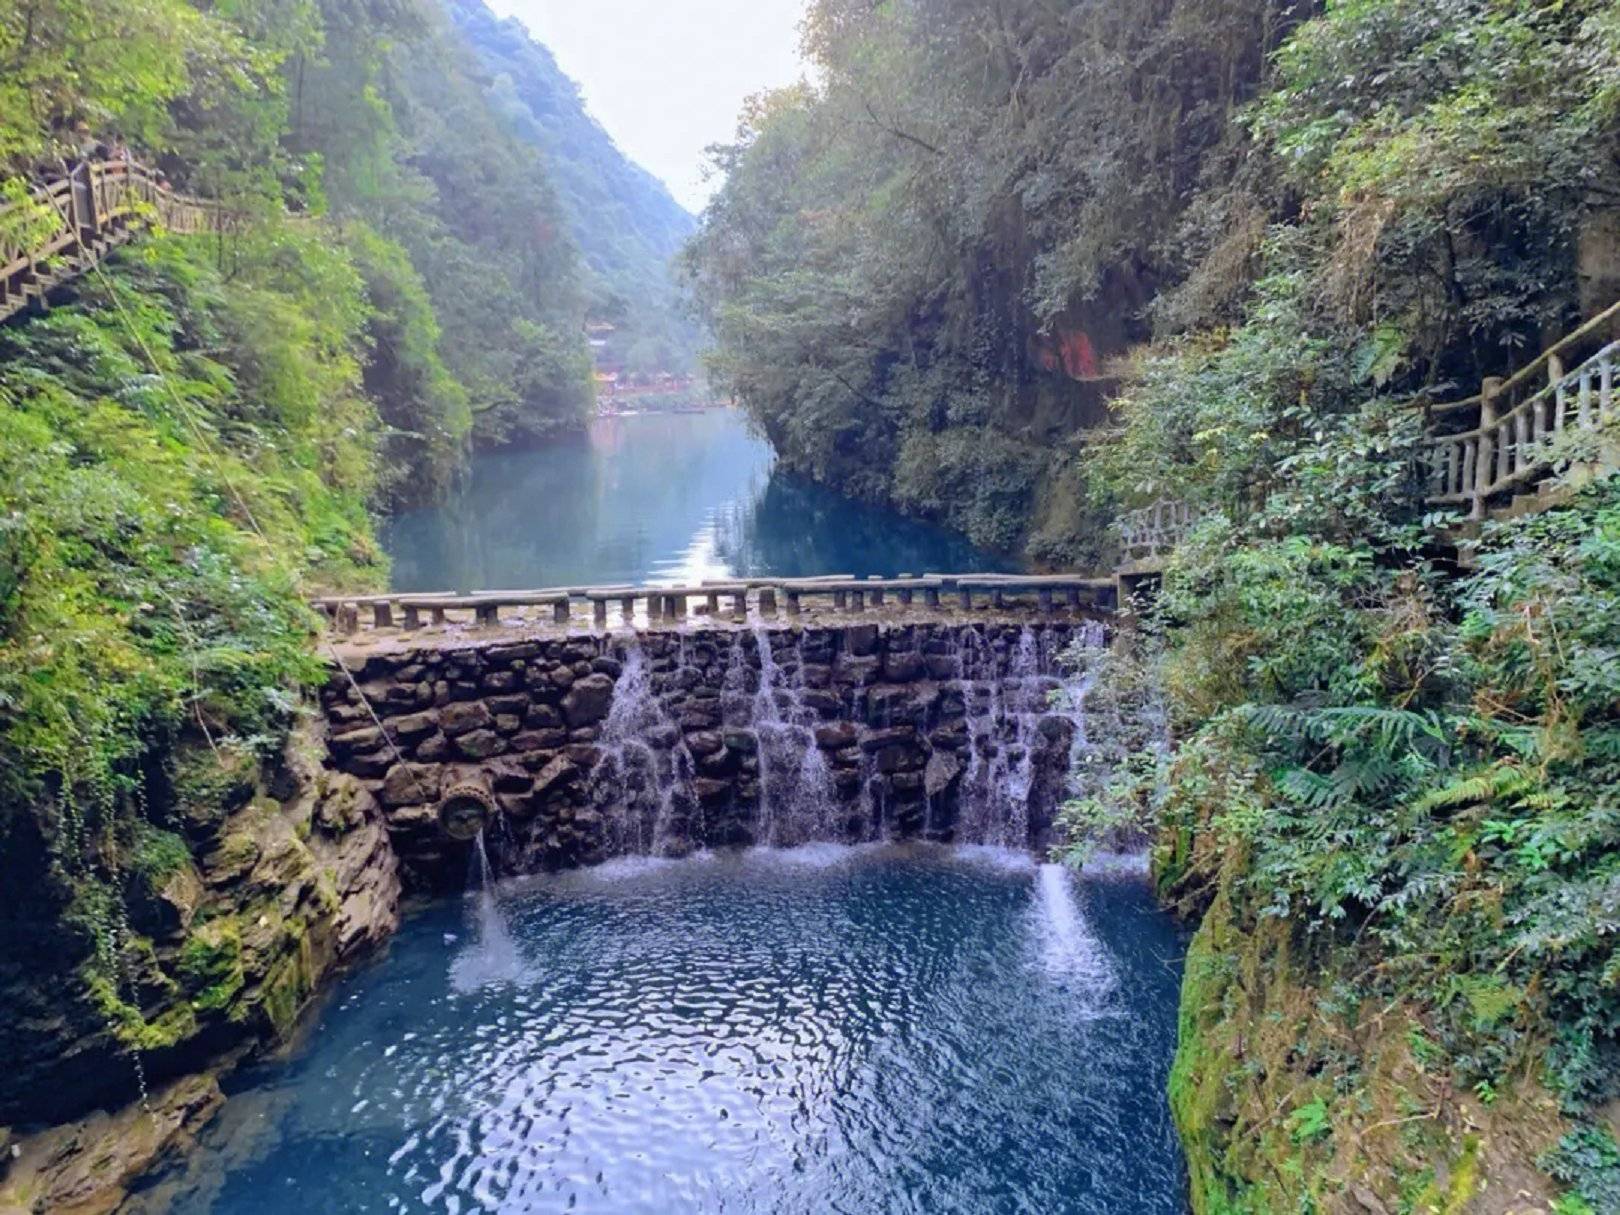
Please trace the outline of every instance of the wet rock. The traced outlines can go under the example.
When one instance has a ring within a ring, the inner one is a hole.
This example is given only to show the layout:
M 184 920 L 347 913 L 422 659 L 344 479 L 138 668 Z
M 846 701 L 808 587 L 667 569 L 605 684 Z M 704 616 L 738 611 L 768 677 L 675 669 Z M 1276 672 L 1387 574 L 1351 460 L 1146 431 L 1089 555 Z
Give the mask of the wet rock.
M 482 760 L 504 752 L 509 748 L 506 739 L 491 729 L 479 729 L 452 739 L 452 748 L 461 756 L 470 760 Z
M 497 717 L 508 715 L 525 716 L 529 708 L 530 701 L 526 693 L 515 693 L 511 694 L 492 696 L 485 701 L 491 714 Z
M 896 683 L 908 683 L 916 680 L 924 674 L 925 666 L 922 655 L 915 652 L 891 652 L 883 656 L 882 669 L 884 679 Z
M 550 729 L 527 730 L 514 735 L 510 740 L 510 749 L 514 752 L 553 751 L 567 744 L 569 735 L 564 729 Z
M 726 740 L 720 733 L 708 730 L 701 730 L 686 736 L 686 744 L 690 752 L 695 756 L 701 757 L 711 755 L 722 750 L 726 745 Z
M 563 713 L 569 725 L 575 728 L 596 724 L 607 717 L 613 698 L 614 680 L 600 673 L 588 675 L 574 681 L 563 701 Z
M 439 710 L 440 727 L 444 733 L 452 738 L 489 727 L 492 719 L 488 709 L 482 702 L 453 703 Z
M 96 1113 L 82 1121 L 54 1128 L 16 1146 L 17 1155 L 0 1188 L 0 1212 L 57 1212 L 63 1215 L 106 1215 L 121 1208 L 135 1182 L 160 1164 L 185 1152 L 223 1104 L 224 1097 L 212 1073 L 182 1078 L 154 1093 L 147 1109 L 133 1104 L 116 1114 Z
M 759 741 L 757 736 L 752 730 L 732 729 L 724 732 L 724 744 L 727 750 L 742 755 L 753 755 L 758 751 Z
M 329 740 L 329 744 L 334 753 L 343 755 L 372 750 L 383 742 L 383 731 L 374 725 L 366 725 L 360 728 L 333 735 Z
M 579 768 L 566 756 L 556 756 L 534 777 L 532 789 L 533 796 L 537 799 L 547 797 L 561 791 L 579 777 Z
M 841 750 L 856 744 L 858 733 L 856 726 L 849 722 L 834 722 L 816 726 L 814 732 L 816 745 L 823 750 Z
M 964 763 L 956 753 L 946 750 L 936 750 L 929 757 L 923 775 L 925 793 L 930 797 L 935 797 L 949 789 L 959 778 L 964 770 Z
M 562 715 L 557 708 L 546 704 L 531 704 L 525 715 L 525 725 L 530 729 L 548 729 L 562 727 L 564 723 Z
M 388 723 L 388 727 L 394 738 L 402 742 L 413 742 L 436 732 L 438 725 L 438 713 L 433 710 L 429 710 L 391 719 Z
M 413 754 L 416 759 L 423 762 L 436 762 L 441 761 L 449 755 L 449 740 L 441 733 L 435 733 L 418 744 L 415 748 Z
M 849 654 L 857 656 L 866 656 L 874 654 L 878 648 L 879 632 L 877 624 L 866 624 L 849 627 L 844 631 L 844 640 Z
M 441 769 L 435 765 L 409 763 L 394 765 L 389 771 L 382 784 L 379 797 L 384 806 L 391 807 L 436 800 L 439 794 L 441 778 Z
M 344 771 L 361 778 L 372 779 L 383 776 L 397 760 L 391 748 L 364 754 L 352 755 L 342 762 L 341 766 Z
M 862 748 L 869 753 L 896 745 L 911 744 L 916 741 L 916 730 L 910 726 L 898 726 L 890 728 L 870 731 L 861 741 Z

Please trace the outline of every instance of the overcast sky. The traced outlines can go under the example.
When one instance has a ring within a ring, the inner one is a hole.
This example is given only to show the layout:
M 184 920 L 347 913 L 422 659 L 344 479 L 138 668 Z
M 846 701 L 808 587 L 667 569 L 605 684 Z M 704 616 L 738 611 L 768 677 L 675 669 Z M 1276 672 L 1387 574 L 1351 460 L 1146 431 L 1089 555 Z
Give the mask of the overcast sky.
M 802 76 L 797 28 L 806 0 L 489 0 L 497 14 L 518 17 L 536 39 L 551 48 L 563 70 L 580 85 L 587 107 L 627 154 L 663 180 L 678 200 L 694 211 L 701 210 L 717 183 L 702 181 L 703 148 L 732 138 L 743 99 L 763 89 L 790 84 Z

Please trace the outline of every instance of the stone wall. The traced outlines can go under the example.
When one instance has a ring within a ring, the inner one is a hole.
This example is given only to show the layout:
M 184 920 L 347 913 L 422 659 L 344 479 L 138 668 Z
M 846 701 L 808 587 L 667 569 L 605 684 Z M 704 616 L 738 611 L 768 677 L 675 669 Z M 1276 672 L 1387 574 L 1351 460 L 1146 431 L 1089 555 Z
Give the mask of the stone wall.
M 533 872 L 595 862 L 624 853 L 677 855 L 700 847 L 917 837 L 1022 847 L 1044 844 L 1063 788 L 1078 720 L 1075 707 L 1049 703 L 1062 686 L 1060 652 L 1079 636 L 1096 641 L 1096 625 L 1066 620 L 1050 622 L 899 623 L 758 629 L 715 627 L 431 647 L 354 656 L 323 690 L 332 762 L 379 800 L 408 889 L 453 890 L 466 880 L 470 835 L 481 823 L 474 802 L 471 827 L 445 821 L 447 791 L 487 790 L 486 842 L 500 872 Z

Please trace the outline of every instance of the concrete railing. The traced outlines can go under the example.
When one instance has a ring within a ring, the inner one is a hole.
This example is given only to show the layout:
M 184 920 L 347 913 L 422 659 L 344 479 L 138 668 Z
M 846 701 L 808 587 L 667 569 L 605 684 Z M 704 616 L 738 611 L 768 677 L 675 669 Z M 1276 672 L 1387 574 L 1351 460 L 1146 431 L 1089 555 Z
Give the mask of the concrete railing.
M 1127 564 L 1154 561 L 1166 555 L 1180 542 L 1202 514 L 1199 509 L 1185 502 L 1167 499 L 1162 499 L 1149 506 L 1121 514 L 1114 524 L 1121 543 L 1124 560 Z
M 1491 499 L 1524 490 L 1555 470 L 1561 456 L 1555 438 L 1579 432 L 1594 433 L 1617 418 L 1616 376 L 1620 361 L 1620 342 L 1610 342 L 1567 374 L 1559 354 L 1546 355 L 1535 365 L 1546 370 L 1547 382 L 1535 389 L 1521 373 L 1509 381 L 1488 380 L 1480 397 L 1438 409 L 1452 413 L 1463 407 L 1475 410 L 1476 425 L 1458 433 L 1432 435 L 1426 439 L 1419 458 L 1426 480 L 1426 501 L 1433 505 L 1467 505 L 1473 518 L 1483 518 Z
M 811 608 L 856 613 L 889 607 L 963 611 L 1005 609 L 1019 602 L 1043 612 L 1090 607 L 1105 607 L 1115 591 L 1115 581 L 1072 575 L 1033 575 L 930 574 L 892 578 L 823 577 L 796 579 L 744 579 L 679 586 L 634 586 L 574 587 L 470 593 L 400 593 L 360 596 L 327 596 L 313 604 L 344 635 L 370 630 L 397 629 L 407 632 L 454 623 L 486 628 L 500 627 L 503 609 L 547 608 L 553 626 L 583 625 L 587 610 L 593 627 L 606 627 L 613 615 L 628 623 L 644 616 L 648 623 L 673 623 L 695 614 L 741 623 L 753 617 L 797 616 Z

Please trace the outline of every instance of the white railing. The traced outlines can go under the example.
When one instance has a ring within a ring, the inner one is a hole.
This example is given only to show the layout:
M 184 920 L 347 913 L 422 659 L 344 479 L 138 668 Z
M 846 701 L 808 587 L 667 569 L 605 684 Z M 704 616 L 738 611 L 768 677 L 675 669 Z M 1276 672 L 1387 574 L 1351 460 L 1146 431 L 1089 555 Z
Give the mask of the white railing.
M 1158 559 L 1177 546 L 1201 516 L 1202 510 L 1184 501 L 1162 499 L 1149 506 L 1124 513 L 1116 520 L 1115 527 L 1119 537 L 1125 560 L 1131 563 Z
M 1594 432 L 1616 417 L 1615 382 L 1620 360 L 1620 342 L 1610 343 L 1566 375 L 1557 356 L 1547 359 L 1549 383 L 1515 403 L 1511 391 L 1499 383 L 1488 383 L 1483 394 L 1465 404 L 1479 407 L 1479 425 L 1462 433 L 1430 436 L 1424 442 L 1420 459 L 1427 480 L 1426 501 L 1433 505 L 1467 505 L 1475 518 L 1482 518 L 1490 499 L 1523 489 L 1554 470 L 1561 457 L 1554 439 L 1571 433 Z

